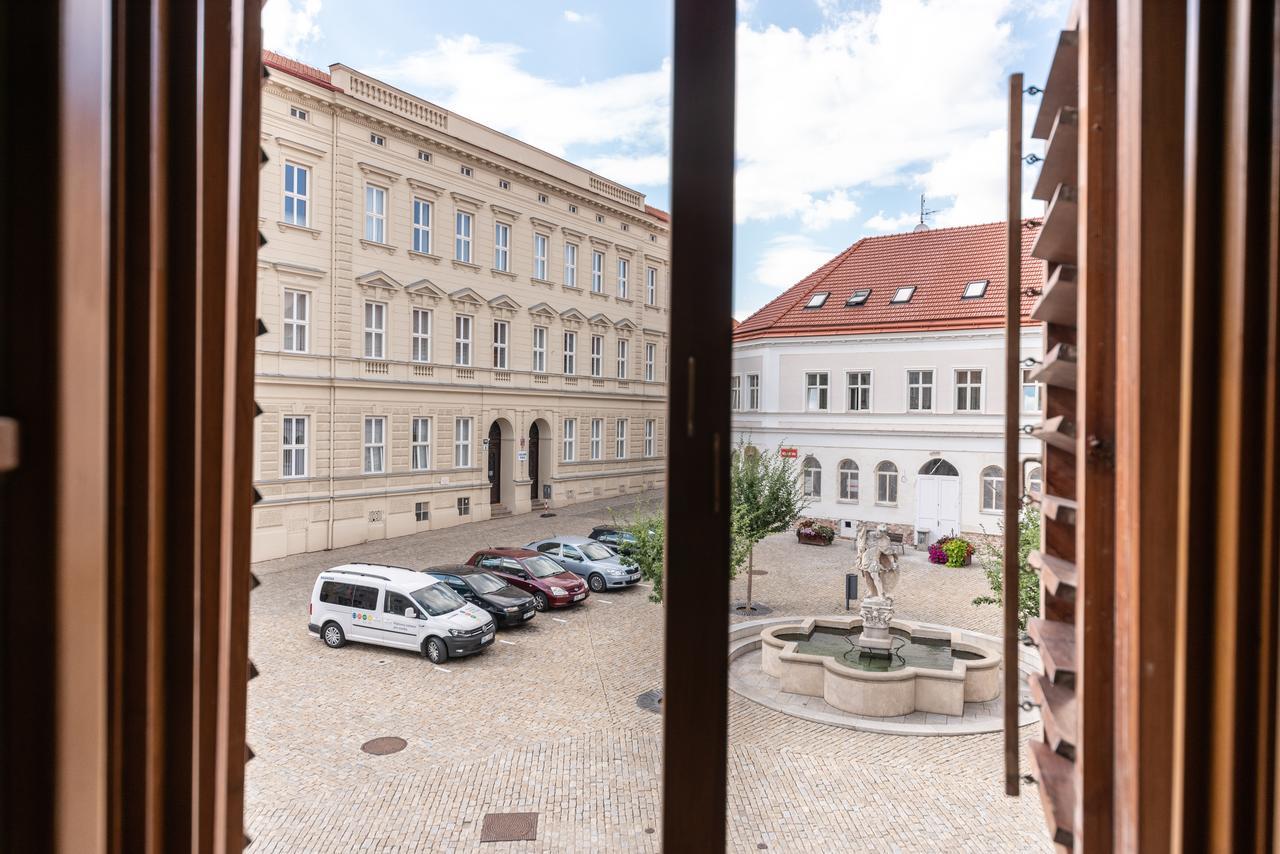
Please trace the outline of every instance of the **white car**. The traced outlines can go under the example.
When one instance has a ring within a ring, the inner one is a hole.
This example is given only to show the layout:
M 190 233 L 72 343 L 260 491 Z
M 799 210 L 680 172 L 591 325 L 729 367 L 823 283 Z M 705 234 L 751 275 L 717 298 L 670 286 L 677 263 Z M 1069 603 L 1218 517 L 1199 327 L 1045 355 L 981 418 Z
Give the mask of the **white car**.
M 324 571 L 316 578 L 309 608 L 309 631 L 322 639 L 328 647 L 337 648 L 354 641 L 419 651 L 434 663 L 479 652 L 491 645 L 495 636 L 495 623 L 488 613 L 466 601 L 445 584 L 427 575 L 404 568 L 367 564 L 347 564 Z

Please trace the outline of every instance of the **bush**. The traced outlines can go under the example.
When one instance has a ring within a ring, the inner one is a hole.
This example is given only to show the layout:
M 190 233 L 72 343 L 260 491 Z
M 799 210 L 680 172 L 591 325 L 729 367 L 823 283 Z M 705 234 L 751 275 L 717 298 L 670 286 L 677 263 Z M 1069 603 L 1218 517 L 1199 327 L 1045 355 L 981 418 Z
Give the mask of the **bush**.
M 1037 571 L 1027 563 L 1030 551 L 1040 548 L 1041 534 L 1041 513 L 1038 505 L 1024 497 L 1019 513 L 1018 550 L 1019 571 L 1018 586 L 1018 613 L 1020 630 L 1025 631 L 1028 618 L 1040 615 L 1040 580 Z M 984 544 L 979 556 L 979 560 L 985 572 L 993 595 L 977 597 L 973 600 L 973 605 L 988 604 L 1002 605 L 1003 547 L 998 540 L 995 544 Z M 1003 523 L 1000 527 L 1003 536 Z
M 975 552 L 975 546 L 963 538 L 947 536 L 941 538 L 929 546 L 929 559 L 931 563 L 953 567 L 960 567 L 965 565 Z
M 653 584 L 649 599 L 654 602 L 662 602 L 665 565 L 665 517 L 661 509 L 640 511 L 626 528 L 636 539 L 625 548 L 619 550 L 620 562 L 625 566 L 639 569 L 643 578 Z

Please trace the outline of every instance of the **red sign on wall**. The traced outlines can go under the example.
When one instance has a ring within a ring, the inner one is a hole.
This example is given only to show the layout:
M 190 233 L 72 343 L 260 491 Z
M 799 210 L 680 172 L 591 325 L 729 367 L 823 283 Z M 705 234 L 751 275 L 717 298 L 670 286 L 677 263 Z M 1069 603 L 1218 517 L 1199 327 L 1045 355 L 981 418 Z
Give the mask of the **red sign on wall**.
M 790 448 L 784 447 L 779 450 L 780 457 L 787 458 L 798 458 L 798 452 L 796 448 L 792 447 Z

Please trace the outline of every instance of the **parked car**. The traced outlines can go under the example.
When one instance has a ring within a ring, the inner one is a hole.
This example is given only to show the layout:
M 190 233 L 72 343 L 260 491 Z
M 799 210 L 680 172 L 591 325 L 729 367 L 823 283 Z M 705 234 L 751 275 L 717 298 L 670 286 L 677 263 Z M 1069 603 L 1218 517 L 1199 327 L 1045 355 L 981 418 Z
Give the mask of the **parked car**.
M 628 530 L 610 526 L 595 526 L 588 537 L 609 547 L 616 552 L 620 552 L 627 546 L 637 541 L 635 535 Z
M 590 595 L 586 583 L 579 577 L 535 550 L 511 547 L 497 547 L 478 551 L 467 561 L 468 565 L 482 567 L 532 595 L 538 610 L 567 607 L 585 600 Z
M 533 618 L 537 610 L 534 597 L 485 569 L 460 564 L 427 568 L 424 572 L 448 585 L 453 591 L 470 603 L 488 612 L 500 626 L 519 625 Z
M 321 572 L 315 582 L 309 606 L 308 631 L 318 636 L 331 648 L 338 648 L 352 641 L 419 651 L 434 663 L 479 652 L 492 644 L 495 636 L 495 622 L 486 612 L 464 600 L 447 585 L 429 576 L 404 568 L 370 564 L 346 564 Z
M 622 565 L 618 555 L 602 544 L 586 537 L 576 536 L 557 536 L 529 543 L 528 548 L 537 550 L 566 569 L 586 579 L 591 590 L 595 592 L 632 585 L 640 580 L 639 570 Z

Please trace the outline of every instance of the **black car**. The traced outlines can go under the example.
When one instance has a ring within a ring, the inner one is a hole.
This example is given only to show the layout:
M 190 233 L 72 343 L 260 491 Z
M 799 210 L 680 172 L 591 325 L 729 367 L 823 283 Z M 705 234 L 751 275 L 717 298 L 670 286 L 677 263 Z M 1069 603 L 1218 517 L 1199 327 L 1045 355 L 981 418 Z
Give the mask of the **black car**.
M 490 613 L 498 625 L 505 626 L 517 625 L 531 620 L 536 612 L 535 601 L 532 596 L 486 570 L 466 565 L 449 565 L 427 568 L 423 572 L 445 583 L 467 601 Z
M 597 526 L 589 533 L 588 537 L 610 547 L 616 552 L 622 551 L 626 546 L 635 542 L 637 538 L 630 531 L 612 526 Z

